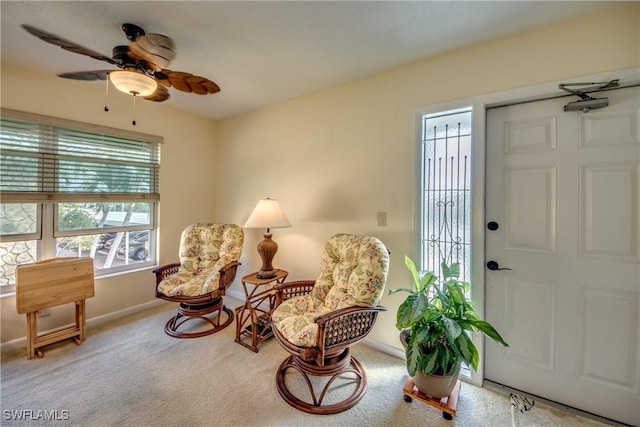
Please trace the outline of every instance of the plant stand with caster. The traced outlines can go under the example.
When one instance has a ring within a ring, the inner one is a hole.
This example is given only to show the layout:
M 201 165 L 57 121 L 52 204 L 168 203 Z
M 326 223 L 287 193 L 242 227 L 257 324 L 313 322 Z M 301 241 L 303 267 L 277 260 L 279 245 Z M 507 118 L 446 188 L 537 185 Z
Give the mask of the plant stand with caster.
M 426 395 L 417 389 L 411 377 L 409 377 L 403 389 L 404 399 L 407 402 L 411 402 L 414 398 L 420 401 L 443 411 L 443 417 L 448 420 L 452 420 L 456 413 L 457 404 L 461 385 L 460 379 L 458 380 L 452 392 L 448 397 L 438 398 L 431 397 Z

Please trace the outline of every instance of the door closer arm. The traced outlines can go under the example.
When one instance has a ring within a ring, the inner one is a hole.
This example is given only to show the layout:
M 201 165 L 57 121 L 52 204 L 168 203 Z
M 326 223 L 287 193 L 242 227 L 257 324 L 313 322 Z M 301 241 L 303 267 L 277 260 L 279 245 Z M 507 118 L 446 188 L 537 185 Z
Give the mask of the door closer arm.
M 593 109 L 597 109 L 605 107 L 609 105 L 609 101 L 608 98 L 597 98 L 589 96 L 588 93 L 614 88 L 619 86 L 619 79 L 615 79 L 608 82 L 587 82 L 565 83 L 559 84 L 559 88 L 573 95 L 575 95 L 581 98 L 579 101 L 571 102 L 564 106 L 564 111 L 578 111 L 587 112 Z M 572 89 L 568 87 L 581 86 L 581 89 Z

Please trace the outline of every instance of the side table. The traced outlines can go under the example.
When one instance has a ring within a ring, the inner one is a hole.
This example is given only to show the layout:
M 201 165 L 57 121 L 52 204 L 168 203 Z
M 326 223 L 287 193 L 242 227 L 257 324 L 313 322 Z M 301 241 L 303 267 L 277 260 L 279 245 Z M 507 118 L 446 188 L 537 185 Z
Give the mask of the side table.
M 277 274 L 274 278 L 262 279 L 257 277 L 257 272 L 244 276 L 242 279 L 243 290 L 246 298 L 245 303 L 235 309 L 236 323 L 236 342 L 257 353 L 258 351 L 257 345 L 274 335 L 270 323 L 270 316 L 275 307 L 275 294 L 272 287 L 276 284 L 282 284 L 286 279 L 288 275 L 288 271 L 282 270 L 277 270 Z

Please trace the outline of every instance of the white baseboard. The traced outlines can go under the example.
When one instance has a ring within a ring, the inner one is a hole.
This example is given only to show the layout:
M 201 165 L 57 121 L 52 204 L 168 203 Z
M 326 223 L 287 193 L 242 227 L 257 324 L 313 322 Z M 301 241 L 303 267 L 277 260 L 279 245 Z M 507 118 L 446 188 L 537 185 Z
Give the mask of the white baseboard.
M 369 338 L 365 338 L 362 343 L 367 346 L 373 349 L 381 352 L 398 358 L 406 361 L 406 355 L 404 349 L 400 349 L 380 342 Z
M 144 303 L 130 307 L 117 311 L 98 316 L 87 320 L 87 327 L 95 327 L 116 319 L 135 313 L 145 310 L 157 307 L 164 305 L 175 304 L 170 302 L 165 301 L 160 299 L 155 299 L 155 300 Z
M 96 327 L 105 323 L 134 313 L 168 304 L 172 304 L 157 298 L 156 300 L 151 301 L 106 314 L 88 319 L 87 318 L 86 325 L 88 327 Z M 0 344 L 0 352 L 4 353 L 17 351 L 26 348 L 26 336 Z M 40 333 L 46 333 L 72 326 L 75 324 L 69 324 L 48 331 L 44 331 Z
M 226 294 L 241 301 L 245 301 L 246 299 L 246 297 L 243 292 L 236 290 L 231 290 L 227 289 Z

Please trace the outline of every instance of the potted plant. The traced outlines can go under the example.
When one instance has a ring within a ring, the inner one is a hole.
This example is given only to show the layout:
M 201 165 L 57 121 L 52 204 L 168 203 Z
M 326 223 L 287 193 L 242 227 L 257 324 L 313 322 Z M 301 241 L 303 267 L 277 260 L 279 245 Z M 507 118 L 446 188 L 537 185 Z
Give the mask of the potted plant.
M 396 327 L 401 331 L 400 337 L 405 347 L 408 371 L 420 391 L 431 397 L 445 397 L 450 394 L 457 381 L 460 367 L 463 362 L 476 371 L 479 360 L 479 354 L 468 332 L 481 332 L 504 347 L 508 345 L 493 326 L 479 317 L 471 302 L 467 300 L 466 295 L 470 288 L 469 283 L 458 280 L 460 270 L 459 263 L 448 264 L 443 260 L 441 264 L 443 278 L 441 280 L 431 271 L 418 272 L 412 259 L 405 255 L 405 264 L 412 275 L 414 284 L 413 289 L 404 288 L 390 289 L 389 295 L 401 291 L 409 294 L 397 311 Z

